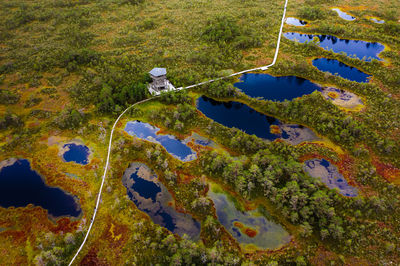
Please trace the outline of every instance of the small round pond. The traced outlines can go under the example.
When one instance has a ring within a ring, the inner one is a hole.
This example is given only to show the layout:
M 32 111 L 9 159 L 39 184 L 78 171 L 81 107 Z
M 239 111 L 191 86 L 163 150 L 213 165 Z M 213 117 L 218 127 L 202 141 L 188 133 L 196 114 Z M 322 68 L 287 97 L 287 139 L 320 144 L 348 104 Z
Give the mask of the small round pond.
M 153 222 L 164 227 L 173 233 L 180 235 L 180 236 L 187 235 L 193 240 L 198 240 L 200 233 L 200 223 L 193 219 L 191 215 L 179 212 L 174 208 L 174 199 L 167 189 L 158 179 L 154 172 L 144 164 L 134 162 L 126 170 L 123 176 L 122 181 L 127 190 L 128 195 L 138 208 L 140 210 L 148 214 Z
M 247 95 L 251 97 L 262 97 L 263 99 L 277 101 L 291 100 L 298 97 L 308 94 L 320 89 L 319 86 L 305 79 L 294 76 L 290 76 L 276 77 L 266 74 L 261 74 L 249 73 L 241 76 L 240 78 L 241 82 L 238 82 L 234 84 L 240 90 Z
M 313 59 L 312 63 L 317 69 L 324 72 L 328 72 L 334 75 L 338 74 L 337 75 L 345 79 L 358 82 L 368 82 L 371 76 L 361 71 L 354 67 L 349 66 L 337 60 L 323 58 Z
M 46 209 L 51 217 L 57 217 L 66 216 L 77 217 L 82 213 L 79 205 L 77 202 L 77 198 L 65 192 L 61 188 L 47 186 L 41 176 L 35 171 L 31 169 L 29 161 L 25 159 L 9 159 L 0 163 L 0 206 L 5 208 L 12 207 L 24 207 L 30 204 Z
M 244 211 L 238 209 L 233 197 L 225 193 L 218 185 L 211 183 L 210 185 L 211 189 L 209 190 L 208 195 L 213 201 L 218 219 L 220 222 L 228 231 L 241 245 L 245 249 L 276 249 L 289 242 L 290 240 L 290 236 L 286 230 L 280 225 L 266 218 L 267 212 L 264 210 L 262 215 L 258 210 Z
M 188 146 L 182 141 L 171 135 L 162 135 L 157 133 L 160 129 L 148 123 L 137 121 L 132 121 L 127 123 L 124 130 L 130 135 L 155 143 L 157 143 L 161 145 L 165 148 L 167 152 L 176 158 L 185 162 L 195 160 L 197 157 L 196 153 Z
M 343 176 L 338 170 L 336 166 L 333 165 L 328 161 L 324 159 L 312 159 L 304 162 L 304 170 L 311 176 L 315 178 L 319 178 L 322 182 L 326 184 L 328 188 L 333 189 L 337 189 L 342 196 L 353 197 L 358 196 L 358 192 L 356 188 L 348 184 L 346 180 Z
M 373 59 L 381 60 L 377 55 L 384 50 L 384 45 L 376 42 L 368 42 L 359 40 L 355 40 L 341 39 L 337 37 L 329 35 L 321 35 L 303 34 L 295 32 L 287 32 L 283 34 L 287 39 L 298 42 L 303 43 L 307 43 L 312 41 L 314 37 L 318 38 L 320 47 L 326 50 L 331 50 L 335 53 L 345 52 L 349 57 L 356 58 L 366 61 L 370 61 Z
M 63 145 L 63 149 L 62 154 L 64 161 L 69 162 L 73 162 L 84 165 L 88 164 L 89 162 L 88 158 L 90 154 L 90 151 L 88 147 L 82 144 L 70 143 L 68 143 Z

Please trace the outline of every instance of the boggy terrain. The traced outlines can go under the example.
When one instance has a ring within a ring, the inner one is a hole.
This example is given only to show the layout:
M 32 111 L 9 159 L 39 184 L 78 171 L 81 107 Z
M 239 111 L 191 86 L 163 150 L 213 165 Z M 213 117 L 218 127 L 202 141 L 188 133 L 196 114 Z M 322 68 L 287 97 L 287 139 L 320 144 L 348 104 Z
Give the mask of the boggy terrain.
M 370 265 L 400 264 L 400 98 L 400 7 L 398 1 L 351 1 L 288 0 L 287 17 L 302 20 L 301 26 L 294 22 L 285 24 L 277 63 L 267 71 L 216 82 L 188 90 L 166 94 L 134 107 L 123 116 L 114 132 L 110 165 L 93 228 L 75 263 L 84 265 L 213 264 L 311 265 L 343 264 Z M 0 180 L 3 191 L 0 196 L 0 264 L 64 265 L 69 263 L 80 245 L 91 221 L 103 174 L 111 128 L 117 116 L 131 104 L 150 97 L 146 87 L 149 80 L 147 72 L 155 66 L 167 67 L 169 80 L 178 88 L 272 62 L 285 1 L 247 1 L 225 0 L 215 1 L 149 0 L 57 1 L 41 0 L 37 1 L 4 1 L 0 3 L 0 143 Z M 320 67 L 314 63 L 332 60 Z M 289 36 L 304 36 L 304 41 Z

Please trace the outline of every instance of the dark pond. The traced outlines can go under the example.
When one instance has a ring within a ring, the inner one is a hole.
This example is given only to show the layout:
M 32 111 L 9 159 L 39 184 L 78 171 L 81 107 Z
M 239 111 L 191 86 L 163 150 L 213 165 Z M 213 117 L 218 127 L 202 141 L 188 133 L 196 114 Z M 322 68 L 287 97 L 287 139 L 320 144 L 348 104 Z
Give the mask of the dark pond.
M 90 152 L 88 147 L 84 145 L 80 145 L 73 143 L 68 143 L 63 146 L 63 149 L 66 151 L 63 153 L 63 157 L 66 162 L 75 162 L 79 164 L 85 165 L 89 163 L 88 159 L 89 153 Z
M 251 97 L 261 97 L 268 100 L 280 101 L 287 100 L 291 100 L 295 98 L 300 97 L 307 94 L 311 94 L 314 90 L 318 90 L 321 88 L 319 86 L 305 79 L 294 76 L 275 77 L 267 74 L 261 74 L 249 73 L 241 76 L 240 78 L 241 82 L 233 84 L 244 93 Z
M 314 59 L 312 62 L 313 64 L 318 70 L 331 73 L 352 81 L 361 82 L 368 82 L 369 80 L 370 75 L 367 74 L 361 71 L 356 68 L 349 66 L 337 60 L 322 58 L 317 58 L 319 59 Z
M 124 185 L 127 189 L 127 194 L 139 209 L 149 215 L 153 222 L 166 228 L 170 231 L 181 236 L 185 234 L 191 237 L 192 241 L 199 239 L 200 231 L 200 223 L 193 219 L 191 215 L 179 212 L 174 207 L 174 200 L 173 198 L 167 189 L 158 179 L 154 172 L 144 164 L 140 163 L 132 163 L 125 172 L 122 179 Z
M 284 140 L 293 145 L 296 145 L 305 141 L 310 141 L 318 139 L 312 130 L 303 126 L 287 124 L 282 123 L 277 119 L 258 112 L 246 105 L 238 102 L 222 102 L 203 96 L 197 100 L 197 107 L 205 116 L 227 127 L 235 127 L 249 134 L 253 134 L 261 138 L 267 139 L 272 141 L 280 137 Z M 271 130 L 271 126 L 273 126 L 272 133 Z
M 132 122 L 128 122 L 124 130 L 129 134 L 145 140 L 160 144 L 166 149 L 166 151 L 175 157 L 183 161 L 188 161 L 195 160 L 197 157 L 195 152 L 183 142 L 179 140 L 174 136 L 170 135 L 158 135 L 157 133 L 160 129 L 151 125 L 151 124 L 138 121 L 134 121 Z
M 303 26 L 307 25 L 307 22 L 293 17 L 287 17 L 289 18 L 285 18 L 287 19 L 285 20 L 287 24 L 295 26 Z
M 205 116 L 225 126 L 237 128 L 249 134 L 253 134 L 261 138 L 272 140 L 278 138 L 278 135 L 270 133 L 270 125 L 279 125 L 279 120 L 275 118 L 262 114 L 242 103 L 230 101 L 231 102 L 219 102 L 205 96 L 198 98 L 197 107 Z
M 304 43 L 312 41 L 314 37 L 318 38 L 320 43 L 319 44 L 320 47 L 326 50 L 331 50 L 336 53 L 344 52 L 350 57 L 357 58 L 361 60 L 367 61 L 371 61 L 373 59 L 381 60 L 377 55 L 384 50 L 384 46 L 382 44 L 374 42 L 369 42 L 357 40 L 353 40 L 341 39 L 334 36 L 328 35 L 320 35 L 304 34 L 293 32 L 288 32 L 283 34 L 287 39 Z
M 257 210 L 243 212 L 236 207 L 235 203 L 231 197 L 224 193 L 220 186 L 212 183 L 208 195 L 212 200 L 215 207 L 218 220 L 241 245 L 242 247 L 252 249 L 276 249 L 290 241 L 290 236 L 282 226 L 268 219 Z
M 49 215 L 53 217 L 67 216 L 78 217 L 82 213 L 75 197 L 65 192 L 60 188 L 47 186 L 39 174 L 35 171 L 31 169 L 29 161 L 25 159 L 9 159 L 1 163 L 2 167 L 0 170 L 0 206 L 7 208 L 12 206 L 15 207 L 24 207 L 30 204 L 41 207 L 48 210 Z
M 338 8 L 332 8 L 332 10 L 338 13 L 339 17 L 341 17 L 341 18 L 346 20 L 351 21 L 355 20 L 356 18 L 350 15 L 345 12 L 342 11 Z
M 315 178 L 319 178 L 324 183 L 331 189 L 338 189 L 341 194 L 348 197 L 354 197 L 358 195 L 358 192 L 356 188 L 348 184 L 346 180 L 343 176 L 338 170 L 336 166 L 333 165 L 328 161 L 324 159 L 313 159 L 304 162 L 304 170 L 311 176 Z

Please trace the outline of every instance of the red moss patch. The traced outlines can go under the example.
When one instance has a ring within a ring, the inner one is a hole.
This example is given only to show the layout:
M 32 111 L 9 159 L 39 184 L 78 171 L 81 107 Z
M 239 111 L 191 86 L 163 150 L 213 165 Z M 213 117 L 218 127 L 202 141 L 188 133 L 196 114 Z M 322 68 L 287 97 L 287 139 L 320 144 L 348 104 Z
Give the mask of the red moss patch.
M 108 224 L 105 230 L 101 239 L 106 239 L 109 246 L 113 251 L 115 254 L 119 253 L 119 249 L 125 244 L 129 236 L 129 230 L 127 226 L 122 224 L 120 224 L 114 221 L 109 216 L 108 220 L 109 218 Z
M 258 232 L 255 230 L 242 224 L 242 223 L 235 221 L 234 224 L 235 227 L 239 228 L 241 232 L 252 238 L 256 236 Z
M 104 260 L 106 259 L 99 259 L 97 256 L 98 251 L 97 248 L 91 248 L 84 258 L 82 260 L 80 263 L 80 265 L 89 266 L 94 265 L 92 266 L 110 265 Z
M 68 218 L 62 218 L 57 221 L 57 225 L 56 227 L 51 229 L 52 232 L 57 233 L 63 232 L 64 233 L 76 231 L 78 227 L 79 221 L 72 221 Z
M 384 163 L 379 161 L 377 158 L 373 158 L 372 163 L 375 167 L 378 174 L 383 177 L 388 181 L 396 184 L 400 184 L 400 169 L 399 169 L 388 163 Z
M 270 128 L 270 133 L 273 134 L 274 134 L 278 135 L 282 133 L 279 127 L 280 126 L 275 125 L 271 125 Z
M 332 92 L 328 92 L 328 96 L 333 99 L 335 99 L 339 97 L 338 93 L 334 92 L 330 91 Z

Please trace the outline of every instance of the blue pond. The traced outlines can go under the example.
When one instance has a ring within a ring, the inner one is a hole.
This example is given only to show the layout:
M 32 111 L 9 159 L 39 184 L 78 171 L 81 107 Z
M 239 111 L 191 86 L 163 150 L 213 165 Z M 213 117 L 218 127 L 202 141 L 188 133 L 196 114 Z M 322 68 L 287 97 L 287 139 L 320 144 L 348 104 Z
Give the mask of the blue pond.
M 338 13 L 339 17 L 341 17 L 341 18 L 346 20 L 351 21 L 355 20 L 356 18 L 350 15 L 345 12 L 342 11 L 338 8 L 332 8 L 332 10 Z
M 352 81 L 361 82 L 368 82 L 369 80 L 370 75 L 367 74 L 361 71 L 356 68 L 349 66 L 337 60 L 323 58 L 313 59 L 313 64 L 318 70 L 326 72 L 330 72 L 330 73 L 335 75 L 336 74 L 341 77 Z
M 66 151 L 63 153 L 63 157 L 66 162 L 75 162 L 79 164 L 85 165 L 89 163 L 88 159 L 89 153 L 89 149 L 88 147 L 84 145 L 79 145 L 74 143 L 64 144 L 63 148 Z
M 298 97 L 308 94 L 320 89 L 319 86 L 305 79 L 294 76 L 275 77 L 267 74 L 259 74 L 249 73 L 241 76 L 241 82 L 233 84 L 244 93 L 251 97 L 261 97 L 268 100 L 280 101 L 287 100 L 291 100 Z
M 371 61 L 373 59 L 381 60 L 377 55 L 384 50 L 384 45 L 374 42 L 369 42 L 357 40 L 353 40 L 341 39 L 334 36 L 328 35 L 320 35 L 304 34 L 293 32 L 288 32 L 283 34 L 287 39 L 304 43 L 311 42 L 315 36 L 319 39 L 319 46 L 326 50 L 331 50 L 335 53 L 345 52 L 349 57 L 357 58 L 361 60 L 367 61 Z
M 181 141 L 174 136 L 170 135 L 158 135 L 157 133 L 160 129 L 149 124 L 138 121 L 134 121 L 127 123 L 124 130 L 129 134 L 136 137 L 156 143 L 161 144 L 166 150 L 169 153 L 175 157 L 183 161 L 188 161 L 195 160 L 197 157 L 195 152 L 189 147 Z
M 62 189 L 54 187 L 47 186 L 39 174 L 35 171 L 31 169 L 29 161 L 25 159 L 8 159 L 8 160 L 1 162 L 2 168 L 0 168 L 0 206 L 7 208 L 12 206 L 15 207 L 24 207 L 30 204 L 41 207 L 48 210 L 49 215 L 53 217 L 67 216 L 78 217 L 82 213 L 75 197 L 69 194 L 65 193 Z
M 275 140 L 279 136 L 274 134 L 270 133 L 270 125 L 279 125 L 279 120 L 275 118 L 262 114 L 242 103 L 230 101 L 231 102 L 219 102 L 205 96 L 198 98 L 197 107 L 205 116 L 225 126 L 237 128 L 249 134 L 253 134 L 259 137 L 271 140 Z
M 125 172 L 122 181 L 127 190 L 128 195 L 138 208 L 140 210 L 148 214 L 154 223 L 158 224 L 166 228 L 170 231 L 181 236 L 185 234 L 191 237 L 192 240 L 198 240 L 200 233 L 200 223 L 193 219 L 191 215 L 179 212 L 174 207 L 174 201 L 171 195 L 165 186 L 160 182 L 155 174 L 145 165 L 141 163 L 132 163 Z
M 333 165 L 328 161 L 324 159 L 314 159 L 304 162 L 304 170 L 311 176 L 315 178 L 319 178 L 324 183 L 331 189 L 338 189 L 340 193 L 344 196 L 350 197 L 354 197 L 358 195 L 358 192 L 356 188 L 348 184 L 346 180 L 343 176 L 338 170 L 336 166 Z

